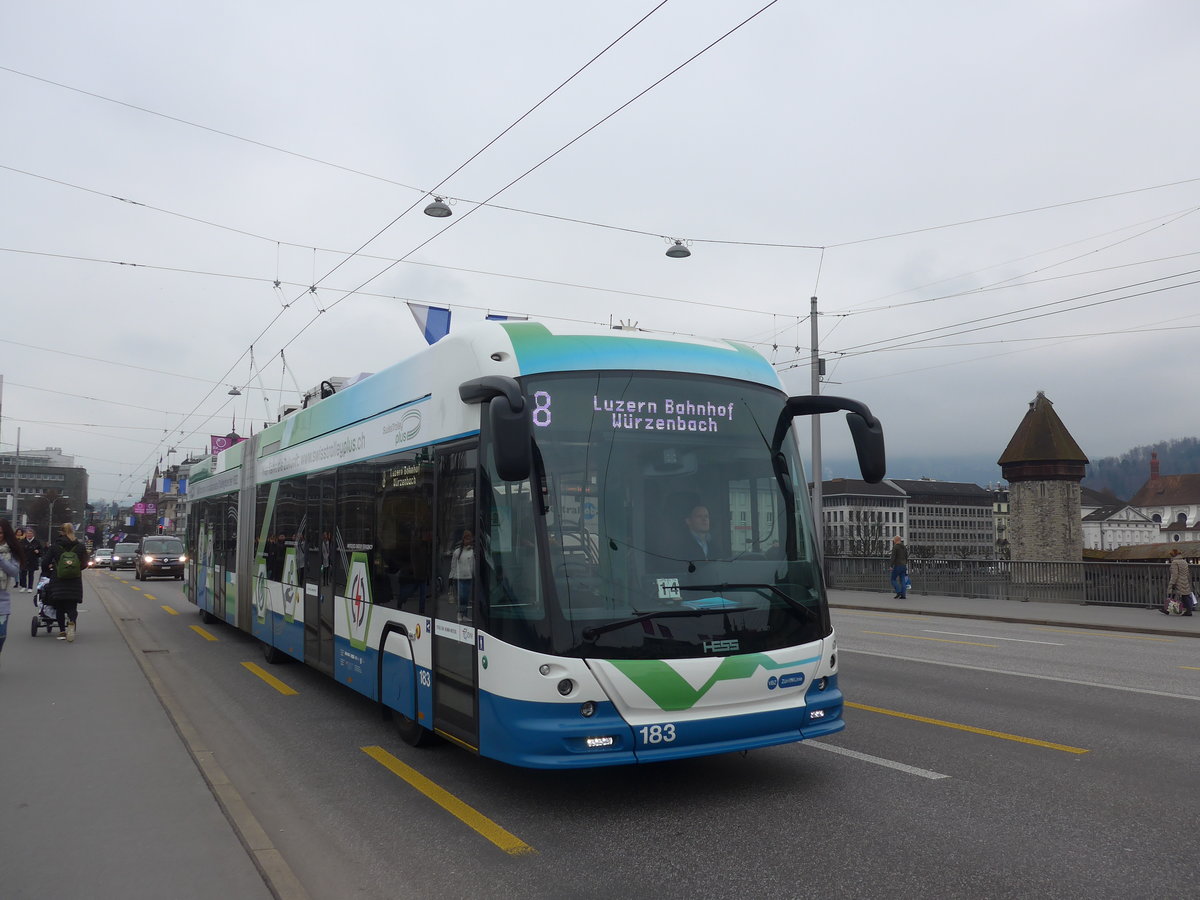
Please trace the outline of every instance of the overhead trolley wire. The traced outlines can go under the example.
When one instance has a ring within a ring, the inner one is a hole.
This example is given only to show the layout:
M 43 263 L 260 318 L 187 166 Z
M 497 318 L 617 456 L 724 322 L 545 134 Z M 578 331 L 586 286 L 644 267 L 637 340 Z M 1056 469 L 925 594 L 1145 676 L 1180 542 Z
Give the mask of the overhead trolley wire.
M 496 191 L 479 204 L 410 250 L 403 256 L 363 282 L 357 287 L 341 297 L 325 310 L 331 309 L 389 271 L 398 264 L 468 218 L 492 200 L 540 168 L 675 74 L 736 32 L 780 0 L 772 0 L 688 58 L 567 142 Z M 317 320 L 315 316 L 283 346 L 283 350 L 296 340 Z M 413 208 L 415 204 L 404 211 L 402 216 Z
M 459 172 L 466 166 L 495 143 L 538 108 L 557 93 L 567 84 L 575 78 L 609 50 L 666 4 L 669 0 L 661 0 L 661 2 L 640 18 L 630 27 L 566 79 L 512 123 L 456 168 L 438 183 L 438 187 Z M 387 230 L 422 201 L 419 198 L 388 224 L 365 242 L 353 253 L 341 260 L 320 279 L 315 279 L 309 289 L 309 293 L 315 293 L 316 286 L 322 282 L 339 269 Z M 318 305 L 318 313 L 291 339 L 280 348 L 280 354 L 314 322 L 331 307 L 322 308 Z M 352 292 L 345 294 L 330 306 L 335 306 L 351 294 L 356 293 L 363 287 L 376 279 L 396 265 L 399 261 L 390 264 L 370 279 L 362 284 Z M 285 310 L 291 305 L 286 303 L 278 314 L 272 320 L 260 335 L 250 344 L 251 348 L 279 318 Z M 457 223 L 452 223 L 409 252 L 406 257 L 417 251 L 431 240 L 444 232 Z M 226 373 L 226 377 L 246 354 L 244 352 Z M 196 409 L 210 397 L 214 388 L 207 393 L 201 400 Z M 463 218 L 471 213 L 466 213 Z M 772 0 L 772 3 L 778 1 Z

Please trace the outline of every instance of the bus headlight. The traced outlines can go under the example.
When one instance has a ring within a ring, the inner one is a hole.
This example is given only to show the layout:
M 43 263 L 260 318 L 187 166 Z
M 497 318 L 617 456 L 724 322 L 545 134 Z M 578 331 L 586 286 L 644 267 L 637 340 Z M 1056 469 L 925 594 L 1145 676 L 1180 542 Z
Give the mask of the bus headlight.
M 596 704 L 592 701 L 587 701 L 580 705 L 580 714 L 584 717 L 592 717 L 596 711 Z
M 570 695 L 574 689 L 575 685 L 571 679 L 563 679 L 557 683 L 558 692 L 564 697 Z
M 585 742 L 588 749 L 593 749 L 609 747 L 613 746 L 615 742 L 614 736 L 597 736 L 595 737 L 586 737 Z

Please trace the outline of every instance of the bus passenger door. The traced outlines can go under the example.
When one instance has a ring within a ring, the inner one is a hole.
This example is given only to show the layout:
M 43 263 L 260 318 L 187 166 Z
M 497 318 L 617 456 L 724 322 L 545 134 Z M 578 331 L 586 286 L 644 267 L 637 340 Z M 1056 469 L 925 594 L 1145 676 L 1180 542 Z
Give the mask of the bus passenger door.
M 476 567 L 471 561 L 475 556 L 477 447 L 473 445 L 459 445 L 439 450 L 436 457 L 437 477 L 434 602 L 435 630 L 433 653 L 434 683 L 434 728 L 443 735 L 474 750 L 478 749 L 476 645 L 474 584 Z
M 323 473 L 308 477 L 306 520 L 304 539 L 304 601 L 305 661 L 327 674 L 333 673 L 334 604 L 334 568 L 333 563 L 335 523 L 335 474 Z

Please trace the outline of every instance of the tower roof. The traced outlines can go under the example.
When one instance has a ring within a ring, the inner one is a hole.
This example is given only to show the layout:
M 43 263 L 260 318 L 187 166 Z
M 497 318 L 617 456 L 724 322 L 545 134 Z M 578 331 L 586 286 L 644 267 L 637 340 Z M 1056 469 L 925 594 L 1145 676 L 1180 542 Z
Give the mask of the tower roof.
M 1053 404 L 1040 390 L 998 461 L 1001 466 L 1037 462 L 1041 463 L 1054 462 L 1086 464 L 1088 459 L 1053 409 Z

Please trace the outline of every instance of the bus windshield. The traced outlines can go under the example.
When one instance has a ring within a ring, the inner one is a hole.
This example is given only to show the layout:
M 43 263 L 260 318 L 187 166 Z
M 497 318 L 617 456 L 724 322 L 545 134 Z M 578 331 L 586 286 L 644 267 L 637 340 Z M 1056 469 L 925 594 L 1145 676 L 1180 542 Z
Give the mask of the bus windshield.
M 688 658 L 764 651 L 814 641 L 831 633 L 813 541 L 805 481 L 791 431 L 774 457 L 770 443 L 786 397 L 779 390 L 744 382 L 680 374 L 606 372 L 529 377 L 521 386 L 533 405 L 534 465 L 529 482 L 502 482 L 492 474 L 484 496 L 483 570 L 487 627 L 496 637 L 543 652 L 591 658 Z

